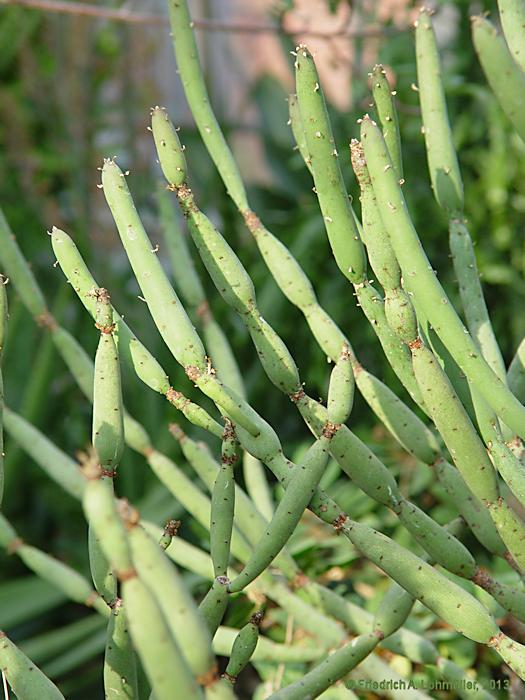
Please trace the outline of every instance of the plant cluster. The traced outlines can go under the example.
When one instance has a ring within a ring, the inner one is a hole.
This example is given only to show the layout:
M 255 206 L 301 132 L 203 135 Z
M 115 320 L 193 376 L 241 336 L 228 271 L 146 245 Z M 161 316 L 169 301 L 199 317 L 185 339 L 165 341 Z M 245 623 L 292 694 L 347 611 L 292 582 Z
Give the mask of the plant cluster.
M 384 648 L 450 684 L 459 697 L 488 699 L 497 695 L 503 662 L 514 679 L 525 679 L 525 650 L 508 620 L 525 622 L 525 521 L 525 448 L 525 343 L 506 368 L 485 304 L 464 209 L 463 183 L 449 123 L 431 12 L 422 9 L 415 30 L 419 98 L 433 195 L 448 221 L 450 251 L 461 300 L 463 322 L 428 260 L 405 201 L 401 142 L 393 94 L 380 65 L 370 73 L 376 117 L 364 116 L 350 147 L 352 166 L 361 191 L 359 214 L 350 202 L 314 59 L 303 44 L 295 50 L 296 92 L 289 100 L 291 129 L 312 180 L 335 262 L 348 283 L 348 300 L 356 299 L 406 393 L 401 397 L 363 366 L 347 336 L 318 302 L 313 286 L 288 248 L 267 229 L 251 206 L 240 173 L 209 103 L 186 0 L 170 0 L 169 8 L 179 74 L 200 135 L 269 272 L 286 298 L 302 313 L 314 340 L 332 364 L 326 403 L 310 396 L 288 347 L 261 314 L 253 282 L 237 254 L 197 204 L 180 136 L 162 107 L 151 109 L 151 129 L 166 187 L 159 200 L 180 298 L 173 288 L 136 209 L 124 173 L 113 159 L 103 161 L 101 187 L 148 311 L 170 354 L 206 399 L 196 403 L 172 385 L 167 372 L 113 307 L 108 291 L 96 282 L 70 235 L 55 227 L 49 234 L 58 265 L 95 324 L 99 337 L 94 363 L 77 339 L 52 316 L 41 290 L 3 215 L 0 219 L 0 259 L 6 276 L 37 323 L 43 325 L 87 400 L 92 403 L 92 449 L 72 459 L 33 425 L 4 405 L 3 428 L 59 486 L 80 503 L 87 521 L 90 578 L 24 541 L 4 515 L 0 513 L 0 545 L 68 599 L 93 608 L 94 614 L 69 628 L 68 644 L 84 635 L 87 621 L 105 646 L 103 673 L 105 698 L 236 698 L 236 679 L 250 662 L 262 678 L 251 696 L 279 700 L 355 697 L 350 682 L 363 673 L 380 688 L 401 680 L 377 652 Z M 194 244 L 219 296 L 245 327 L 273 391 L 282 391 L 313 434 L 309 448 L 293 462 L 274 427 L 252 406 L 226 334 L 215 319 L 185 241 L 173 223 L 172 198 L 178 202 Z M 518 0 L 499 0 L 504 39 L 484 17 L 472 20 L 473 40 L 489 83 L 520 136 L 525 139 L 522 104 L 525 93 L 525 11 Z M 294 555 L 294 540 L 309 510 L 323 532 L 331 529 L 371 574 L 380 569 L 390 583 L 373 613 L 323 580 L 305 574 Z M 399 446 L 440 486 L 442 501 L 453 505 L 454 517 L 442 524 L 405 493 L 391 468 L 351 429 L 355 387 Z M 124 445 L 141 454 L 168 492 L 209 534 L 207 552 L 178 535 L 180 523 L 170 519 L 164 529 L 119 495 L 118 476 L 125 470 Z M 193 426 L 211 435 L 211 449 L 174 423 L 171 428 L 194 478 L 155 446 L 141 423 L 122 405 L 121 364 L 167 401 Z M 63 693 L 33 662 L 54 643 L 51 636 L 25 650 L 0 631 L 0 669 L 19 700 L 63 698 Z M 346 480 L 403 527 L 402 543 L 343 505 L 326 477 L 332 458 Z M 492 677 L 462 667 L 446 656 L 427 629 L 442 625 L 490 652 Z M 255 605 L 239 630 L 223 625 L 228 608 L 243 596 Z M 272 627 L 282 625 L 284 612 L 308 634 L 299 640 L 272 639 Z M 7 331 L 6 285 L 0 285 L 0 347 Z M 196 597 L 185 570 L 209 582 L 205 595 Z M 426 628 L 420 626 L 421 610 L 430 617 Z M 229 658 L 219 671 L 216 655 Z M 277 503 L 270 484 L 280 485 Z M 412 686 L 414 697 L 429 697 Z

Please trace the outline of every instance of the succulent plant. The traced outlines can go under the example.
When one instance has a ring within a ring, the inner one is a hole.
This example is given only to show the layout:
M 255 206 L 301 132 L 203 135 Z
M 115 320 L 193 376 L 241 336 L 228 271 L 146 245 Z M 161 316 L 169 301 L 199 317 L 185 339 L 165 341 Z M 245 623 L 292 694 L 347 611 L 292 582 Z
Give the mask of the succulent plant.
M 525 681 L 525 647 L 499 628 L 501 610 L 525 623 L 525 594 L 520 580 L 525 573 L 525 481 L 521 440 L 525 439 L 524 354 L 521 345 L 507 372 L 488 313 L 465 215 L 462 177 L 450 127 L 431 12 L 422 9 L 415 30 L 419 95 L 432 192 L 448 223 L 450 249 L 462 307 L 458 313 L 433 269 L 408 211 L 396 107 L 384 70 L 378 65 L 370 73 L 377 120 L 364 115 L 350 145 L 351 161 L 361 194 L 359 213 L 350 201 L 339 161 L 347 155 L 335 142 L 314 58 L 303 44 L 295 50 L 296 92 L 289 101 L 291 127 L 300 153 L 310 173 L 334 260 L 379 340 L 386 357 L 404 389 L 397 393 L 364 367 L 345 334 L 321 306 L 312 285 L 289 249 L 267 229 L 252 208 L 238 168 L 213 111 L 204 81 L 186 0 L 169 0 L 175 54 L 184 90 L 201 137 L 269 272 L 286 298 L 302 312 L 315 342 L 332 362 L 326 403 L 309 396 L 294 357 L 276 330 L 262 316 L 252 279 L 235 250 L 199 206 L 191 186 L 191 161 L 165 108 L 151 109 L 151 132 L 167 187 L 158 197 L 181 298 L 176 294 L 135 207 L 126 175 L 112 158 L 103 162 L 101 186 L 147 309 L 172 357 L 203 396 L 202 406 L 173 387 L 168 374 L 113 307 L 107 290 L 96 283 L 70 235 L 54 227 L 49 237 L 61 270 L 95 323 L 99 338 L 94 363 L 74 337 L 53 318 L 35 278 L 5 220 L 0 214 L 0 259 L 2 270 L 37 323 L 43 325 L 87 400 L 92 403 L 92 451 L 76 461 L 10 408 L 3 410 L 3 427 L 53 480 L 81 504 L 89 529 L 89 559 L 92 583 L 69 566 L 24 542 L 2 514 L 0 518 L 0 545 L 71 600 L 94 608 L 104 634 L 104 686 L 106 698 L 235 698 L 237 677 L 251 661 L 262 677 L 280 664 L 301 664 L 300 676 L 281 687 L 258 686 L 257 698 L 353 697 L 340 682 L 358 668 L 377 681 L 388 671 L 375 653 L 379 646 L 419 664 L 428 664 L 464 698 L 494 697 L 440 651 L 430 635 L 409 625 L 414 606 L 421 604 L 432 619 L 498 654 L 519 678 Z M 295 462 L 288 458 L 278 432 L 252 406 L 227 336 L 215 319 L 185 241 L 176 230 L 172 200 L 181 207 L 194 245 L 218 294 L 245 327 L 270 386 L 289 397 L 291 419 L 301 417 L 313 436 L 309 447 Z M 307 511 L 391 580 L 374 614 L 323 583 L 307 578 L 294 555 L 293 540 Z M 473 39 L 488 81 L 519 134 L 523 137 L 524 33 L 521 3 L 500 1 L 504 37 L 483 18 L 473 20 Z M 385 462 L 351 429 L 355 389 L 404 451 L 427 466 L 459 516 L 444 526 L 410 500 Z M 169 493 L 209 535 L 209 552 L 183 540 L 172 521 L 163 531 L 115 493 L 126 444 L 142 455 Z M 161 395 L 191 424 L 190 433 L 175 423 L 170 427 L 195 478 L 155 447 L 140 420 L 130 416 L 123 403 L 120 366 L 130 369 L 148 388 Z M 381 532 L 378 523 L 345 511 L 322 486 L 330 456 L 353 485 L 403 526 L 407 537 L 401 543 Z M 261 609 L 235 632 L 223 625 L 228 606 L 241 595 L 270 602 L 306 630 L 312 643 L 276 643 L 266 632 Z M 63 697 L 60 691 L 4 633 L 0 631 L 0 667 L 18 700 Z M 503 581 L 478 565 L 466 530 L 508 575 Z M 5 285 L 0 284 L 0 351 L 8 331 Z M 209 582 L 200 600 L 193 595 L 183 569 Z M 206 430 L 216 453 L 192 435 Z M 222 675 L 215 654 L 230 657 Z M 275 480 L 282 494 L 276 504 L 273 497 Z

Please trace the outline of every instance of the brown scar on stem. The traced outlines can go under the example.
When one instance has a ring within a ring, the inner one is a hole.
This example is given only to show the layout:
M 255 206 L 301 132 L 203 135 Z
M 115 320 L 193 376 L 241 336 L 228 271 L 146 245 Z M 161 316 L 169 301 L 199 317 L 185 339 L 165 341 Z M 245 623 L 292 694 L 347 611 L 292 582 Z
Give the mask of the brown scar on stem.
M 340 534 L 348 516 L 344 513 L 341 513 L 332 523 L 332 525 L 338 534 Z
M 109 325 L 104 325 L 97 323 L 95 323 L 95 327 L 103 334 L 112 335 L 116 327 L 116 323 L 113 323 Z
M 236 439 L 235 427 L 231 420 L 225 417 L 225 425 L 223 433 L 223 440 L 232 440 Z
M 253 233 L 258 230 L 262 228 L 262 224 L 260 218 L 250 209 L 242 211 L 242 215 L 249 230 Z
M 186 435 L 182 428 L 176 423 L 170 423 L 168 428 L 170 433 L 174 436 L 177 441 L 182 442 L 186 439 Z
M 101 596 L 95 591 L 93 591 L 85 600 L 85 605 L 88 607 L 93 607 L 93 606 L 97 600 L 101 598 Z M 111 602 L 109 605 L 110 609 L 111 607 Z M 112 603 L 114 602 L 113 600 Z
M 217 664 L 214 664 L 209 670 L 202 674 L 196 677 L 197 683 L 204 687 L 208 687 L 212 685 L 219 680 L 218 669 Z
M 137 577 L 138 575 L 135 569 L 133 568 L 129 568 L 124 570 L 120 571 L 117 572 L 117 577 L 121 583 L 125 582 Z
M 186 183 L 181 184 L 183 185 L 177 186 L 171 183 L 167 188 L 175 192 L 183 208 L 186 215 L 188 215 L 191 213 L 198 213 L 198 208 L 195 203 L 193 196 L 192 190 L 188 187 Z
M 197 366 L 193 365 L 189 365 L 184 368 L 184 369 L 187 376 L 192 382 L 196 383 L 199 379 L 201 376 L 201 371 Z
M 423 345 L 422 339 L 418 337 L 412 341 L 408 342 L 407 344 L 410 350 L 413 351 L 421 348 Z
M 116 501 L 118 515 L 119 515 L 127 529 L 132 529 L 138 525 L 140 521 L 140 515 L 138 510 L 130 504 L 128 500 L 124 498 L 121 498 Z
M 14 554 L 25 544 L 23 539 L 19 537 L 14 538 L 9 544 L 6 549 L 7 554 L 12 555 L 10 554 Z
M 298 391 L 294 392 L 289 395 L 290 400 L 294 403 L 298 403 L 299 401 L 305 397 L 305 392 L 303 388 L 300 388 Z
M 53 331 L 58 328 L 58 324 L 53 316 L 50 311 L 46 310 L 35 316 L 35 321 L 37 325 L 49 331 Z
M 328 439 L 332 439 L 337 432 L 340 428 L 342 424 L 338 424 L 328 421 L 324 425 L 321 432 L 322 436 Z
M 474 583 L 485 590 L 490 591 L 493 586 L 493 580 L 487 571 L 479 567 L 478 566 L 475 572 L 471 579 Z
M 504 633 L 500 631 L 497 635 L 495 635 L 488 640 L 487 646 L 492 647 L 498 649 L 499 646 L 501 641 L 505 639 L 505 637 Z
M 199 318 L 203 321 L 207 321 L 211 319 L 211 314 L 209 304 L 207 300 L 203 300 L 197 307 L 195 312 L 198 318 Z

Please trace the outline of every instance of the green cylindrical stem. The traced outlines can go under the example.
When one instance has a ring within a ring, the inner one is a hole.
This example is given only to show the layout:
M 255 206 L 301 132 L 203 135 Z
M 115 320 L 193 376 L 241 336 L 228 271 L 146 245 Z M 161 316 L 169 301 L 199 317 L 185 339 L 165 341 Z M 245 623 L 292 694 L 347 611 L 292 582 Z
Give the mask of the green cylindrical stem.
M 314 595 L 319 599 L 319 605 L 328 614 L 341 621 L 350 631 L 361 634 L 371 631 L 374 626 L 374 616 L 368 612 L 363 607 L 343 598 L 330 589 L 315 584 L 308 584 L 309 594 L 315 585 Z M 380 642 L 383 647 L 408 658 L 415 663 L 434 664 L 439 654 L 438 650 L 430 640 L 406 628 L 402 628 Z M 392 612 L 396 625 L 400 618 L 400 610 L 394 606 Z M 408 592 L 404 591 L 405 597 L 415 600 Z M 392 626 L 386 619 L 384 625 Z M 391 587 L 398 587 L 396 583 L 392 582 Z M 402 608 L 406 611 L 407 607 L 402 602 Z
M 210 550 L 214 568 L 215 577 L 226 576 L 230 557 L 230 545 L 234 518 L 235 496 L 234 466 L 238 459 L 238 445 L 232 424 L 228 422 L 223 437 L 221 464 L 214 483 L 211 500 L 210 541 Z
M 139 694 L 137 684 L 137 672 L 134 653 L 129 634 L 125 610 L 119 600 L 119 604 L 115 607 L 108 623 L 108 627 L 104 661 L 104 691 L 107 698 L 112 698 L 130 700 L 139 700 Z
M 103 551 L 98 538 L 91 525 L 88 529 L 88 544 L 89 560 L 91 575 L 95 588 L 108 605 L 113 603 L 117 597 L 117 581 L 115 576 Z
M 211 637 L 208 629 L 197 609 L 192 597 L 181 576 L 156 542 L 141 526 L 131 526 L 129 533 L 129 539 L 133 562 L 138 575 L 151 591 L 164 617 L 165 622 L 181 650 L 190 669 L 197 676 L 205 676 L 214 666 L 215 662 L 211 647 Z
M 348 420 L 353 406 L 354 392 L 355 384 L 348 345 L 344 344 L 340 356 L 331 373 L 328 393 L 327 406 L 327 413 L 328 421 L 337 425 L 344 423 Z
M 525 473 L 523 465 L 518 456 L 513 453 L 509 447 L 503 440 L 501 436 L 496 434 L 492 439 L 487 442 L 488 451 L 497 470 L 512 492 L 522 505 L 525 505 Z
M 371 267 L 379 282 L 385 290 L 398 288 L 401 284 L 401 272 L 378 208 L 376 197 L 373 189 L 365 158 L 362 144 L 356 139 L 352 139 L 350 145 L 351 163 L 360 188 L 361 213 L 362 219 L 362 238 L 367 250 L 367 254 Z
M 186 179 L 186 160 L 184 154 L 184 149 L 181 145 L 173 125 L 170 120 L 166 111 L 163 107 L 154 107 L 151 111 L 152 130 L 156 147 L 163 170 L 165 176 L 169 184 L 175 187 L 182 185 Z
M 472 492 L 482 500 L 491 502 L 497 498 L 498 490 L 495 471 L 486 453 L 485 448 L 452 386 L 433 353 L 420 340 L 411 345 L 414 371 L 433 420 L 450 452 L 455 463 Z
M 465 670 L 447 658 L 440 656 L 437 660 L 436 666 L 446 680 L 456 684 L 458 695 L 465 700 L 494 700 L 494 696 L 489 691 L 484 689 L 479 682 L 472 687 L 473 683 L 471 678 L 465 671 Z
M 400 497 L 395 479 L 381 462 L 344 424 L 337 432 L 331 440 L 330 451 L 345 473 L 369 496 L 389 507 L 395 507 Z M 327 418 L 327 412 L 325 408 L 305 395 L 297 403 L 298 407 L 309 427 L 315 435 L 320 435 Z
M 440 60 L 429 10 L 422 9 L 415 24 L 418 87 L 428 162 L 434 195 L 442 208 L 449 213 L 457 213 L 463 211 L 463 185 L 449 123 L 441 72 Z
M 374 629 L 380 632 L 384 637 L 388 637 L 395 633 L 405 622 L 413 607 L 414 603 L 414 598 L 403 588 L 393 581 L 381 601 L 380 605 L 375 614 L 373 623 Z
M 206 366 L 205 352 L 200 339 L 169 282 L 159 260 L 155 250 L 145 231 L 132 199 L 123 173 L 113 160 L 105 160 L 102 171 L 102 181 L 104 194 L 112 213 L 124 247 L 133 270 L 156 326 L 172 354 L 183 367 L 194 366 L 203 371 Z
M 388 361 L 403 384 L 415 402 L 422 406 L 424 402 L 414 376 L 410 360 L 410 354 L 407 347 L 390 327 L 387 321 L 383 299 L 370 283 L 366 282 L 355 288 L 358 302 L 371 324 L 380 342 Z
M 153 595 L 139 577 L 135 576 L 124 581 L 122 587 L 122 593 L 125 608 L 128 612 L 129 628 L 134 647 L 137 651 L 157 700 L 173 700 L 174 687 L 183 698 L 202 699 L 203 695 L 168 627 L 161 611 Z
M 210 104 L 209 99 L 199 58 L 191 20 L 186 0 L 170 0 L 169 9 L 171 28 L 178 69 L 187 99 L 201 136 L 209 153 L 221 175 L 230 196 L 241 211 L 248 208 L 245 190 L 237 167 Z
M 185 233 L 182 229 L 180 221 L 181 217 L 174 205 L 172 193 L 164 187 L 158 187 L 157 198 L 160 220 L 173 272 L 174 282 L 181 295 L 182 300 L 190 307 L 196 309 L 205 302 L 205 293 L 188 247 Z
M 312 57 L 304 45 L 297 48 L 296 65 L 296 88 L 308 152 L 309 152 L 315 187 L 331 247 L 339 269 L 352 283 L 362 283 L 366 275 L 366 261 L 358 230 L 355 224 L 348 195 L 338 162 L 338 155 L 318 74 Z
M 152 450 L 147 456 L 148 463 L 158 478 L 166 487 L 183 507 L 208 531 L 210 527 L 211 507 L 209 500 L 196 484 L 170 459 L 156 450 Z M 231 547 L 232 555 L 245 562 L 250 555 L 251 551 L 247 543 L 238 531 L 234 530 L 232 536 Z
M 268 700 L 302 700 L 316 697 L 338 680 L 347 674 L 372 652 L 379 642 L 379 637 L 373 633 L 368 633 L 355 638 L 340 649 L 335 652 L 296 682 L 270 695 Z
M 520 587 L 501 583 L 493 579 L 488 573 L 481 569 L 478 569 L 473 580 L 476 584 L 485 590 L 505 609 L 521 621 L 525 621 L 525 593 Z
M 479 353 L 475 344 L 456 314 L 431 268 L 409 216 L 404 198 L 394 174 L 387 166 L 391 164 L 385 144 L 380 131 L 368 118 L 362 121 L 362 139 L 367 163 L 383 220 L 405 278 L 410 280 L 410 287 L 433 327 L 469 380 L 506 424 L 519 435 L 525 434 L 525 409 L 493 372 Z
M 209 591 L 199 605 L 199 611 L 213 637 L 222 620 L 228 604 L 228 586 L 230 582 L 227 577 L 223 576 L 215 578 Z
M 452 218 L 449 224 L 449 240 L 453 263 L 467 325 L 481 352 L 489 365 L 502 381 L 506 383 L 505 365 L 492 327 L 483 295 L 472 242 L 468 229 L 462 219 Z
M 489 504 L 489 510 L 492 518 L 498 530 L 499 535 L 505 544 L 509 552 L 521 571 L 525 574 L 525 523 L 500 496 L 495 502 Z
M 93 401 L 94 368 L 92 358 L 89 357 L 85 350 L 75 338 L 65 329 L 58 325 L 51 330 L 51 337 L 56 349 L 64 361 L 79 387 L 89 401 Z
M 105 289 L 99 288 L 94 293 L 96 297 L 96 324 L 100 332 L 100 338 L 95 358 L 93 406 L 92 441 L 102 469 L 115 473 L 121 458 L 124 447 L 124 435 L 123 412 L 119 357 L 117 349 L 113 336 L 114 327 L 112 309 L 110 303 L 109 295 Z
M 252 502 L 257 504 L 257 509 L 266 521 L 270 521 L 274 513 L 274 505 L 271 491 L 266 476 L 265 469 L 260 461 L 245 451 L 243 457 L 243 477 L 247 492 Z
M 16 548 L 16 553 L 29 568 L 40 577 L 48 581 L 54 586 L 61 590 L 72 600 L 80 604 L 94 607 L 99 613 L 109 616 L 109 609 L 85 578 L 77 572 L 44 552 L 26 544 L 22 544 Z
M 288 394 L 296 392 L 300 385 L 297 368 L 288 350 L 281 339 L 262 317 L 258 309 L 253 284 L 246 270 L 233 250 L 205 215 L 198 210 L 190 190 L 185 186 L 177 189 L 179 201 L 188 218 L 190 232 L 205 265 L 217 289 L 228 304 L 240 314 L 250 333 L 264 368 L 273 383 Z
M 176 216 L 169 192 L 161 190 L 158 197 L 160 216 L 164 231 L 174 275 L 174 281 L 181 294 L 183 302 L 192 309 L 201 326 L 208 355 L 211 359 L 220 379 L 242 397 L 245 397 L 242 377 L 225 333 L 215 321 L 189 251 L 185 236 L 182 231 Z
M 285 662 L 285 663 L 304 662 L 314 661 L 319 659 L 326 653 L 323 648 L 296 645 L 292 645 L 277 643 L 264 636 L 259 636 L 258 643 L 252 658 L 256 661 Z M 222 656 L 229 656 L 239 630 L 228 627 L 221 626 L 218 629 L 213 641 L 213 646 L 216 653 Z
M 385 316 L 390 327 L 394 332 L 403 342 L 408 343 L 417 337 L 418 329 L 418 325 L 416 315 L 412 303 L 408 294 L 400 287 L 388 291 L 385 296 Z
M 233 250 L 205 214 L 198 210 L 192 194 L 187 188 L 180 188 L 177 192 L 180 205 L 188 217 L 188 228 L 205 266 L 217 289 L 223 297 L 228 305 L 232 306 L 238 313 L 249 313 L 255 301 L 255 291 L 251 280 L 246 270 Z
M 255 651 L 259 637 L 259 627 L 262 617 L 262 613 L 256 613 L 244 627 L 239 632 L 233 644 L 228 664 L 225 671 L 225 675 L 234 683 L 240 673 L 250 661 Z
M 86 471 L 88 478 L 83 497 L 83 508 L 87 519 L 98 539 L 104 554 L 117 577 L 126 576 L 132 568 L 131 558 L 124 526 L 118 512 L 111 482 L 100 477 L 100 470 L 87 467 Z
M 391 89 L 385 70 L 382 65 L 375 65 L 370 75 L 372 84 L 372 91 L 374 102 L 385 141 L 387 145 L 394 168 L 399 179 L 403 178 L 403 174 L 401 146 L 397 113 L 393 99 L 395 94 Z
M 161 366 L 140 342 L 118 314 L 114 310 L 113 319 L 116 324 L 115 335 L 120 355 L 137 374 L 142 381 L 155 391 L 164 394 L 169 390 L 169 381 Z M 96 299 L 90 292 L 99 287 L 90 273 L 73 241 L 64 231 L 54 228 L 51 236 L 54 253 L 64 274 L 76 292 L 84 306 L 94 319 L 96 318 Z
M 0 666 L 10 687 L 19 700 L 33 700 L 37 698 L 41 700 L 65 700 L 63 695 L 51 680 L 45 676 L 43 672 L 33 664 L 29 658 L 6 636 L 5 632 L 0 631 Z
M 295 94 L 290 94 L 288 98 L 289 118 L 289 122 L 296 145 L 304 162 L 312 175 L 313 175 L 311 164 L 310 155 L 308 149 L 304 127 L 297 97 Z
M 304 511 L 314 494 L 327 462 L 329 455 L 328 451 L 331 438 L 328 432 L 315 442 L 298 465 L 294 469 L 286 490 L 267 529 L 256 546 L 250 559 L 239 575 L 229 586 L 230 592 L 239 592 L 250 583 L 269 566 L 286 543 L 295 529 Z
M 358 389 L 376 415 L 404 448 L 426 464 L 432 464 L 439 455 L 439 446 L 433 433 L 409 407 L 387 386 L 376 377 L 356 363 L 354 367 L 354 372 Z
M 475 560 L 467 549 L 461 542 L 418 507 L 404 499 L 399 502 L 397 513 L 400 520 L 433 560 L 442 564 L 450 571 L 466 578 L 472 578 L 476 569 Z
M 7 307 L 7 297 L 5 289 L 6 280 L 0 274 L 0 363 L 4 346 L 6 336 L 8 312 Z M 4 405 L 3 382 L 2 374 L 0 365 L 0 508 L 2 503 L 4 488 L 4 458 L 3 435 L 3 411 Z
M 363 524 L 351 520 L 342 529 L 356 547 L 407 591 L 463 635 L 478 642 L 486 644 L 499 632 L 497 625 L 485 608 L 472 596 L 421 559 L 379 532 Z
M 252 211 L 246 218 L 246 222 L 255 239 L 261 254 L 271 273 L 282 292 L 290 302 L 299 308 L 306 314 L 311 311 L 314 306 L 318 306 L 317 300 L 312 285 L 297 261 L 283 243 L 264 227 L 262 223 Z M 334 341 L 334 354 L 327 353 L 335 361 L 345 340 L 341 333 L 336 339 L 337 331 L 335 330 L 330 334 Z
M 226 333 L 211 315 L 210 309 L 205 306 L 201 312 L 202 326 L 202 331 L 206 348 L 209 356 L 221 382 L 227 386 L 231 387 L 241 398 L 245 399 L 246 397 L 243 379 L 238 365 L 234 355 Z
M 186 417 L 188 421 L 194 425 L 203 429 L 219 438 L 222 437 L 223 427 L 200 406 L 191 401 L 180 392 L 170 387 L 166 393 L 166 397 L 169 402 Z
M 300 390 L 301 385 L 297 367 L 285 344 L 275 331 L 264 319 L 260 314 L 259 310 L 254 310 L 248 315 L 243 317 L 257 351 L 258 356 L 268 377 L 277 388 L 289 395 L 293 394 Z
M 525 337 L 521 342 L 510 364 L 507 375 L 507 379 L 509 387 L 517 398 L 522 402 L 525 402 Z
M 72 496 L 77 499 L 81 499 L 85 486 L 85 481 L 78 467 L 77 463 L 60 450 L 42 433 L 22 417 L 5 407 L 4 412 L 4 426 L 9 434 L 37 463 L 47 474 Z
M 1 209 L 0 210 L 0 261 L 4 274 L 8 275 L 15 287 L 17 293 L 33 317 L 39 321 L 44 322 L 49 315 L 45 300 L 32 272 L 19 247 L 16 239 Z
M 211 493 L 220 467 L 205 444 L 195 442 L 181 430 L 179 426 L 172 424 L 169 429 L 180 443 L 184 456 Z M 235 483 L 235 508 L 234 513 L 235 523 L 251 545 L 255 546 L 259 541 L 261 532 L 267 525 L 270 518 L 263 517 L 259 509 L 260 501 L 260 495 L 257 491 L 254 499 L 250 500 L 247 494 Z M 297 573 L 297 567 L 292 557 L 286 552 L 281 552 L 276 563 L 288 577 L 292 578 Z M 245 560 L 250 557 L 250 552 Z M 257 507 L 253 504 L 257 502 Z
M 525 140 L 525 116 L 524 112 L 525 98 L 525 74 L 516 63 L 503 38 L 497 31 L 494 25 L 483 16 L 477 16 L 472 19 L 472 34 L 474 46 L 487 80 L 501 107 L 522 139 Z
M 476 538 L 492 553 L 502 557 L 505 553 L 506 548 L 498 533 L 487 509 L 479 500 L 468 487 L 459 471 L 443 459 L 439 459 L 435 464 L 436 473 L 448 496 L 452 501 Z
M 102 615 L 109 616 L 109 608 L 93 589 L 86 579 L 70 567 L 39 550 L 24 543 L 4 516 L 0 512 L 0 546 L 12 553 L 16 553 L 32 571 L 42 578 L 48 581 L 55 587 L 64 592 L 66 596 L 79 603 L 92 606 Z
M 491 645 L 516 674 L 523 680 L 525 677 L 525 646 L 508 637 L 504 633 L 500 632 L 492 641 Z
M 525 74 L 525 7 L 520 0 L 498 0 L 499 13 L 505 39 L 515 62 L 519 65 Z
M 168 557 L 178 565 L 187 570 L 196 574 L 202 578 L 209 581 L 213 581 L 213 569 L 211 559 L 209 554 L 178 537 L 173 539 L 171 543 L 165 551 Z M 162 535 L 162 530 L 151 522 L 142 520 L 141 525 L 153 539 L 158 540 Z

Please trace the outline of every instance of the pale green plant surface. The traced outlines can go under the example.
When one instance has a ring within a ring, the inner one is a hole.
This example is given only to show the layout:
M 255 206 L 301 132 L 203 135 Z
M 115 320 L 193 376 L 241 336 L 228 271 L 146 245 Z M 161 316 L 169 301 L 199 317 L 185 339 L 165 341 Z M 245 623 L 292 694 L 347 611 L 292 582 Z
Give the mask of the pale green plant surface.
M 504 672 L 517 687 L 525 678 L 525 648 L 518 633 L 525 620 L 525 521 L 523 346 L 506 369 L 487 309 L 465 218 L 462 176 L 449 120 L 431 14 L 424 9 L 417 23 L 415 40 L 422 120 L 432 191 L 449 224 L 451 254 L 463 309 L 456 309 L 429 261 L 405 197 L 412 184 L 403 180 L 402 136 L 385 72 L 377 65 L 372 72 L 372 87 L 379 123 L 366 114 L 352 130 L 352 164 L 361 194 L 360 207 L 350 201 L 340 162 L 349 155 L 336 143 L 313 54 L 303 44 L 295 50 L 296 94 L 290 98 L 290 122 L 299 151 L 310 174 L 335 263 L 347 282 L 348 302 L 360 305 L 403 389 L 397 393 L 364 367 L 346 334 L 326 312 L 298 261 L 252 209 L 243 180 L 211 106 L 201 68 L 186 0 L 168 0 L 180 77 L 197 127 L 230 196 L 282 294 L 303 314 L 313 339 L 330 361 L 324 398 L 314 398 L 302 378 L 303 364 L 262 314 L 253 280 L 233 245 L 200 207 L 191 181 L 192 160 L 165 108 L 151 109 L 152 138 L 167 187 L 158 198 L 176 282 L 175 290 L 133 199 L 134 178 L 112 158 L 103 162 L 101 187 L 145 306 L 165 346 L 169 364 L 153 355 L 112 305 L 109 291 L 97 284 L 70 234 L 54 227 L 49 236 L 60 269 L 94 322 L 98 343 L 92 359 L 78 340 L 54 319 L 36 280 L 2 214 L 0 221 L 0 262 L 26 309 L 44 327 L 92 409 L 90 449 L 71 457 L 22 416 L 2 404 L 2 426 L 85 516 L 91 578 L 26 541 L 0 513 L 0 546 L 62 595 L 42 602 L 44 611 L 66 599 L 93 610 L 84 621 L 64 626 L 59 636 L 11 641 L 11 626 L 29 619 L 17 610 L 6 624 L 0 619 L 0 665 L 9 687 L 19 700 L 65 696 L 53 681 L 83 661 L 103 652 L 100 676 L 106 698 L 141 700 L 263 698 L 304 700 L 316 697 L 355 697 L 352 688 L 362 673 L 374 682 L 398 679 L 450 682 L 460 698 L 498 698 Z M 226 334 L 211 311 L 223 302 L 243 329 L 267 378 L 267 397 L 280 390 L 290 401 L 289 418 L 313 433 L 292 456 L 281 424 L 272 425 L 253 403 Z M 506 20 L 503 25 L 508 45 L 479 17 L 473 24 L 474 41 L 489 82 L 519 134 L 522 127 L 517 90 L 525 80 L 517 47 L 521 35 Z M 123 403 L 123 372 L 140 379 L 142 390 L 164 398 L 190 426 L 170 425 L 185 461 L 181 466 L 152 441 L 138 417 L 131 417 Z M 171 517 L 163 532 L 161 506 L 120 499 L 119 478 L 126 469 L 125 444 L 140 455 L 157 478 L 164 505 L 181 514 L 183 532 Z M 394 470 L 379 444 L 373 451 L 354 429 L 357 391 L 382 424 L 384 444 L 395 444 L 400 468 Z M 331 547 L 331 572 L 356 582 L 353 592 L 302 566 L 307 549 L 316 561 Z M 169 198 L 179 205 L 208 278 L 198 275 Z M 0 285 L 0 351 L 8 335 L 6 286 Z M 406 690 L 406 698 L 442 697 L 424 687 Z M 424 509 L 426 493 L 444 509 L 440 518 Z M 198 546 L 183 536 L 187 521 L 200 533 Z M 453 644 L 467 648 L 463 665 L 450 658 Z M 491 71 L 497 60 L 507 69 L 496 88 Z M 518 12 L 513 3 L 501 3 L 502 13 Z M 193 401 L 184 395 L 191 385 L 198 390 Z M 251 678 L 249 691 L 238 678 Z

